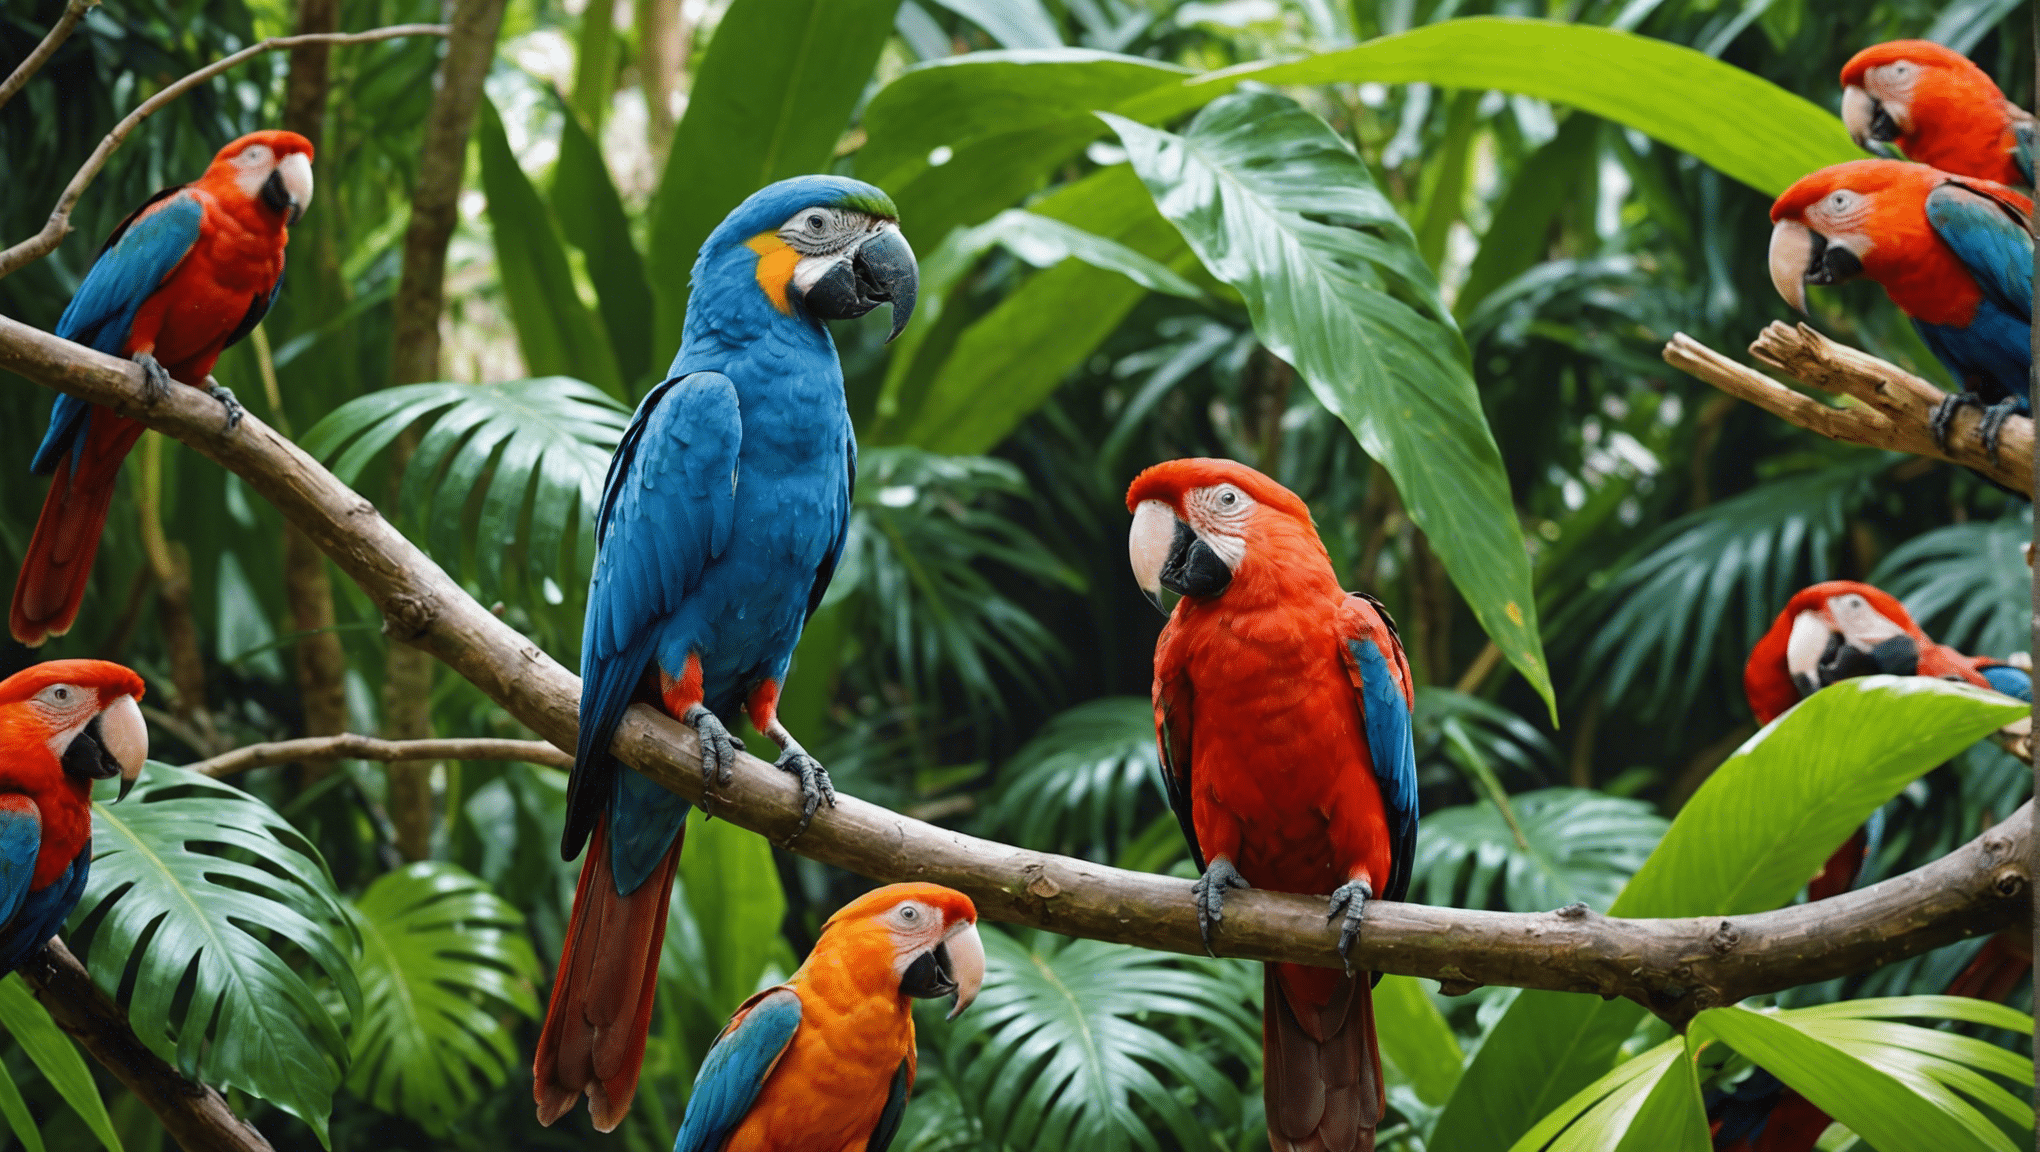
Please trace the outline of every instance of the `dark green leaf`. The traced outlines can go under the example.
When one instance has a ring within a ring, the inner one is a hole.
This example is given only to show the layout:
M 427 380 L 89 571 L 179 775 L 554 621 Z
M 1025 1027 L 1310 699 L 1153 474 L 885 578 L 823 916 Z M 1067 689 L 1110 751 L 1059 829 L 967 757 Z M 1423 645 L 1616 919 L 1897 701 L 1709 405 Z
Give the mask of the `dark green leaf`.
M 1619 1050 L 1644 1016 L 1643 1008 L 1627 1000 L 1604 1001 L 1567 993 L 1525 990 L 1488 1034 L 1466 1069 L 1431 1134 L 1428 1146 L 1458 1152 L 1507 1152 L 1533 1125 L 1608 1072 Z
M 559 159 L 554 171 L 551 201 L 566 240 L 581 252 L 598 299 L 598 310 L 622 380 L 635 389 L 644 386 L 653 368 L 664 366 L 652 344 L 653 302 L 645 266 L 632 238 L 631 226 L 598 145 L 571 107 L 563 109 Z
M 1647 803 L 1582 789 L 1554 788 L 1516 794 L 1508 798 L 1513 826 L 1490 801 L 1433 811 L 1423 816 L 1414 869 L 1414 897 L 1427 903 L 1463 907 L 1500 907 L 1519 912 L 1546 911 L 1579 901 L 1604 912 L 1663 837 L 1668 824 Z
M 1455 314 L 1463 321 L 1496 289 L 1539 263 L 1548 255 L 1551 225 L 1577 194 L 1583 178 L 1591 179 L 1600 121 L 1591 115 L 1577 114 L 1568 116 L 1558 133 L 1518 166 L 1502 199 L 1494 206 L 1490 225 L 1454 301 Z
M 122 1147 L 93 1077 L 71 1039 L 62 1031 L 16 973 L 0 981 L 0 1022 L 59 1095 L 81 1116 L 108 1152 L 122 1152 Z

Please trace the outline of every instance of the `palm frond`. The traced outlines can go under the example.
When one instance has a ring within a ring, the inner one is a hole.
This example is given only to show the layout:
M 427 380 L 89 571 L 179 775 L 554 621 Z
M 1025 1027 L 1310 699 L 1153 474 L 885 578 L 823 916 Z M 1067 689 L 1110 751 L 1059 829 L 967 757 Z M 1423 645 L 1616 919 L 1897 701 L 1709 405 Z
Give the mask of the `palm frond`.
M 1507 813 L 1489 801 L 1428 813 L 1421 821 L 1413 885 L 1425 903 L 1472 908 L 1500 908 L 1522 912 L 1549 910 L 1579 901 L 1604 912 L 1662 838 L 1669 824 L 1645 802 L 1609 796 L 1592 790 L 1553 788 L 1511 795 Z
M 2032 575 L 2020 548 L 2032 539 L 2030 507 L 2019 506 L 1995 520 L 1960 523 L 1929 531 L 1894 549 L 1878 566 L 1869 581 L 1901 599 L 1925 629 L 1935 638 L 1971 654 L 2002 656 L 2030 646 Z
M 1092 859 L 1107 860 L 1140 829 L 1143 802 L 1161 799 L 1152 704 L 1140 697 L 1106 697 L 1081 704 L 1054 717 L 1004 765 L 986 818 L 995 834 L 1032 848 L 1065 853 L 1083 851 Z
M 359 970 L 363 1004 L 350 1043 L 349 1091 L 380 1110 L 406 1115 L 434 1134 L 443 1136 L 492 1089 L 502 1085 L 520 1056 L 510 1025 L 515 1016 L 536 1017 L 538 963 L 523 929 L 524 916 L 483 882 L 450 863 L 422 861 L 379 877 L 353 905 L 353 918 L 365 944 Z

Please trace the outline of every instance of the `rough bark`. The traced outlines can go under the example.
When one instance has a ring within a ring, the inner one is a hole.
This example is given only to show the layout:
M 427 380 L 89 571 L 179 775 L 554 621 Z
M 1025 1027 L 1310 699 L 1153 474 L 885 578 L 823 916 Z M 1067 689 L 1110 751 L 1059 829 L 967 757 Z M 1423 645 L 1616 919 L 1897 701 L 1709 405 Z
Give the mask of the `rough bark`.
M 1829 900 L 1748 916 L 1639 921 L 1610 919 L 1579 909 L 1533 914 L 1495 913 L 1382 902 L 1371 903 L 1352 961 L 1363 969 L 1443 979 L 1456 988 L 1489 983 L 1629 997 L 1678 1024 L 1705 1007 L 1859 971 L 2005 926 L 2026 900 L 2031 817 L 2028 805 L 1973 842 L 1920 870 Z M 234 432 L 221 429 L 216 403 L 192 388 L 145 401 L 140 368 L 0 317 L 0 368 L 105 406 L 181 439 L 242 478 L 308 534 L 381 609 L 389 635 L 433 654 L 557 748 L 574 746 L 579 679 L 472 599 L 361 497 L 251 414 Z M 988 918 L 1185 954 L 1201 951 L 1188 880 L 1138 873 L 985 841 L 908 818 L 846 795 L 796 837 L 801 805 L 795 780 L 760 759 L 741 755 L 732 784 L 705 790 L 694 731 L 641 705 L 628 712 L 612 745 L 621 760 L 714 814 L 801 853 L 881 881 L 927 880 L 963 889 Z M 1216 946 L 1221 955 L 1332 966 L 1339 963 L 1320 899 L 1249 890 L 1231 898 Z
M 641 46 L 640 80 L 648 111 L 647 142 L 655 162 L 663 169 L 677 123 L 672 108 L 672 101 L 684 69 L 691 42 L 691 30 L 682 13 L 682 0 L 638 0 L 635 14 Z
M 572 756 L 546 742 L 488 738 L 455 738 L 430 740 L 394 741 L 350 733 L 328 736 L 250 745 L 186 766 L 187 770 L 219 778 L 262 767 L 298 762 L 358 759 L 392 764 L 448 759 L 518 761 L 564 770 L 572 768 Z

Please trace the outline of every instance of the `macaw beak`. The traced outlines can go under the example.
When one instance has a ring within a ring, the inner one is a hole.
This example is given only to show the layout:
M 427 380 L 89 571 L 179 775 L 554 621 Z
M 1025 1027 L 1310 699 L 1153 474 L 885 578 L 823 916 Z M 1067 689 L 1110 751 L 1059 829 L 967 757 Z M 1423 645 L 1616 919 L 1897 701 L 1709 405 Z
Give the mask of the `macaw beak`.
M 1828 609 L 1803 611 L 1796 619 L 1787 644 L 1787 669 L 1801 698 L 1841 680 L 1876 674 L 1918 675 L 1920 645 L 1902 626 L 1863 603 L 1837 610 L 1832 600 Z
M 310 159 L 302 153 L 292 153 L 279 162 L 262 185 L 260 196 L 263 203 L 273 210 L 287 214 L 287 225 L 295 226 L 311 202 L 314 184 Z
M 1830 645 L 1840 641 L 1840 634 L 1834 630 L 1821 612 L 1807 609 L 1796 616 L 1787 644 L 1787 668 L 1794 686 L 1802 699 L 1822 688 L 1819 672 L 1821 662 L 1829 656 Z
M 1832 242 L 1824 235 L 1795 220 L 1783 219 L 1775 224 L 1769 251 L 1769 269 L 1774 287 L 1790 306 L 1803 314 L 1807 313 L 1805 288 L 1807 284 L 1828 285 L 1840 283 L 1862 274 L 1863 267 L 1859 257 L 1846 246 Z
M 148 747 L 146 727 L 135 699 L 124 694 L 89 720 L 66 747 L 60 759 L 66 774 L 89 780 L 106 779 L 119 775 L 123 781 L 121 795 L 125 796 L 146 760 Z
M 1847 85 L 1844 90 L 1841 107 L 1842 119 L 1854 142 L 1867 151 L 1871 150 L 1873 120 L 1882 113 L 1878 103 L 1865 89 L 1857 85 Z
M 902 979 L 901 989 L 904 994 L 918 999 L 953 998 L 953 1005 L 946 1018 L 954 1020 L 977 998 L 985 974 L 986 958 L 981 939 L 973 921 L 959 921 L 935 947 L 918 955 L 909 965 Z
M 1177 529 L 1188 530 L 1165 503 L 1158 500 L 1146 500 L 1137 507 L 1129 534 L 1129 560 L 1138 586 L 1151 603 L 1167 617 L 1172 606 L 1164 600 L 1161 575 L 1174 547 Z
M 803 293 L 806 306 L 813 315 L 825 319 L 852 319 L 863 316 L 881 303 L 890 303 L 892 312 L 888 343 L 899 335 L 913 313 L 918 289 L 918 268 L 912 249 L 895 224 L 888 223 L 840 257 Z

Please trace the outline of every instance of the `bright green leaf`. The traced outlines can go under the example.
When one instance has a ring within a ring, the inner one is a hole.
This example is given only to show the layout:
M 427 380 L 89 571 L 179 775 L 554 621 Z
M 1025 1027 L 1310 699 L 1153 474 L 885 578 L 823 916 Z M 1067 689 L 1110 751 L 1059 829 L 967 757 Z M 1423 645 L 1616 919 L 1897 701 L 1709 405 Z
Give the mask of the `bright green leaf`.
M 1548 703 L 1556 708 L 1536 620 L 1529 564 L 1499 452 L 1485 419 L 1459 330 L 1439 299 L 1436 280 L 1416 250 L 1414 237 L 1345 139 L 1292 100 L 1272 93 L 1238 94 L 1213 103 L 1178 137 L 1108 114 L 1163 215 L 1177 226 L 1210 272 L 1242 293 L 1262 343 L 1297 369 L 1324 405 L 1346 422 L 1365 451 L 1389 471 L 1405 506 L 1489 635 Z
M 91 1073 L 73 1042 L 56 1024 L 18 974 L 10 973 L 0 984 L 0 1022 L 59 1095 L 83 1118 L 87 1125 L 109 1152 L 122 1152 L 122 1146 Z
M 1604 1001 L 1568 993 L 1525 990 L 1498 1021 L 1471 1060 L 1433 1130 L 1428 1146 L 1458 1152 L 1506 1152 L 1541 1119 L 1553 1125 L 1543 1138 L 1548 1139 L 1574 1115 L 1611 1089 L 1606 1086 L 1554 1122 L 1554 1111 L 1601 1079 L 1608 1071 L 1618 1051 L 1644 1016 L 1643 1008 L 1627 1000 Z
M 4 1066 L 0 1066 L 0 1114 L 27 1152 L 45 1152 L 45 1144 L 17 1084 Z
M 786 948 L 779 932 L 787 906 L 768 840 L 725 821 L 709 821 L 697 807 L 690 814 L 679 871 L 679 885 L 706 945 L 706 978 L 702 991 L 713 998 L 718 1014 L 726 1014 L 756 990 L 767 965 Z
M 1431 998 L 1426 981 L 1391 974 L 1382 978 L 1372 991 L 1377 1037 L 1387 1074 L 1407 1081 L 1427 1104 L 1441 1105 L 1449 1098 L 1462 1072 L 1463 1054 L 1455 1035 Z

